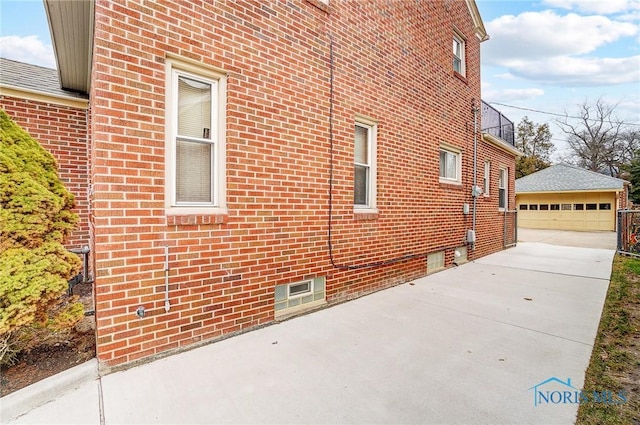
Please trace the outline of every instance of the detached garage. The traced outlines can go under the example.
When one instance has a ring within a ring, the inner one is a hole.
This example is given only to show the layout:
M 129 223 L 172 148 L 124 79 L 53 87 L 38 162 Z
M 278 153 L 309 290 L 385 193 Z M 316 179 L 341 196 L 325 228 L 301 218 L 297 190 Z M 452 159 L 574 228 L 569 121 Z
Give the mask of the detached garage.
M 518 226 L 525 228 L 594 231 L 616 231 L 616 210 L 626 208 L 628 203 L 629 182 L 565 164 L 559 164 L 521 178 L 515 181 L 516 202 L 518 211 Z

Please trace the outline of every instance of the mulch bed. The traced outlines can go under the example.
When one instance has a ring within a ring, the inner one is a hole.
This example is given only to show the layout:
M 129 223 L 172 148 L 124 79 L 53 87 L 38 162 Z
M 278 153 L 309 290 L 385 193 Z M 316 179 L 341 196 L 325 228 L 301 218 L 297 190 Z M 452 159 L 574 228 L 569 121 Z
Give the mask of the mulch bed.
M 38 346 L 20 355 L 14 365 L 7 367 L 3 367 L 0 371 L 0 396 L 4 396 L 39 381 L 85 362 L 95 357 L 96 353 L 95 334 L 95 323 L 94 316 L 86 316 L 64 340 L 59 340 L 52 344 Z M 80 297 L 80 301 L 85 305 L 85 311 L 93 309 L 92 285 L 83 283 L 75 286 L 73 292 Z

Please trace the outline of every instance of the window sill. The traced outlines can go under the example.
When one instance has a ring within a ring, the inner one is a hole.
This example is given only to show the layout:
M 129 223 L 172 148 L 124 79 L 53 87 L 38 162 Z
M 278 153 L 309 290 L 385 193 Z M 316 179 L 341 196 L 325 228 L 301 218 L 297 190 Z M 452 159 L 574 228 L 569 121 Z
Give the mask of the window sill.
M 285 320 L 302 313 L 306 313 L 324 307 L 327 303 L 325 299 L 322 299 L 307 303 L 277 311 L 274 314 L 274 320 L 279 321 Z
M 216 213 L 210 214 L 195 214 L 180 214 L 166 215 L 167 225 L 172 225 L 176 226 L 185 225 L 199 225 L 222 224 L 227 223 L 229 215 Z
M 379 211 L 376 209 L 367 208 L 363 208 L 361 209 L 354 209 L 354 219 L 357 220 L 377 220 L 379 216 Z
M 454 70 L 453 72 L 455 77 L 457 78 L 466 84 L 468 84 L 468 81 L 465 75 L 463 75 L 458 72 Z
M 461 190 L 464 189 L 462 183 L 456 181 L 444 180 L 439 180 L 440 186 L 440 188 L 449 189 Z

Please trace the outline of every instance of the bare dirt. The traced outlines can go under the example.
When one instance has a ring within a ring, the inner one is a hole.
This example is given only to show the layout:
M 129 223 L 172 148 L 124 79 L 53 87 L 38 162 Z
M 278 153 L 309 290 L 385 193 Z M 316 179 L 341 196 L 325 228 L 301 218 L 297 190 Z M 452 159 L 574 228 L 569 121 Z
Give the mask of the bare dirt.
M 96 355 L 95 342 L 95 320 L 93 315 L 88 315 L 69 333 L 58 338 L 52 338 L 52 341 L 35 347 L 29 351 L 21 354 L 13 366 L 3 367 L 0 371 L 0 396 L 4 396 L 44 379 L 92 359 Z M 85 312 L 93 310 L 93 304 L 92 283 L 80 283 L 73 288 L 74 295 L 78 295 L 85 308 Z

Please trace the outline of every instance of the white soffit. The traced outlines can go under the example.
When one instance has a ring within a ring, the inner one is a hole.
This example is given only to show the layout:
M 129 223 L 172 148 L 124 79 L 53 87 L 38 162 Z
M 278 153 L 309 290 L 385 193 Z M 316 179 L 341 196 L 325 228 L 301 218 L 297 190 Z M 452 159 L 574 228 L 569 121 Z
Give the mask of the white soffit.
M 92 55 L 94 16 L 94 0 L 43 0 L 51 34 L 54 51 L 56 57 L 61 85 L 63 89 L 85 93 L 89 93 Z

